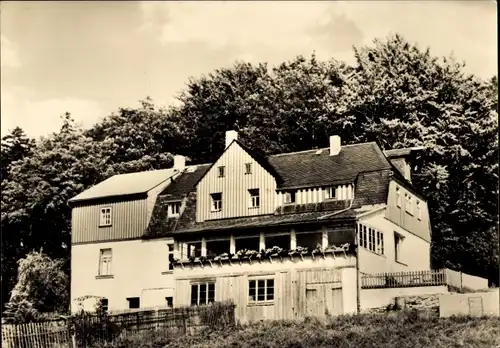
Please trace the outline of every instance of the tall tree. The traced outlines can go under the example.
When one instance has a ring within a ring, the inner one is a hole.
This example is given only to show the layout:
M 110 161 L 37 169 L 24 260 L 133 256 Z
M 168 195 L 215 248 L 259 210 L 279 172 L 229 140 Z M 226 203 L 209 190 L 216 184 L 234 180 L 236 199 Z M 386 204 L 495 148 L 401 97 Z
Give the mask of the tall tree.
M 164 168 L 171 166 L 173 158 L 171 152 L 178 149 L 180 140 L 178 126 L 176 122 L 165 109 L 155 107 L 153 101 L 148 97 L 141 101 L 141 108 L 120 108 L 118 112 L 110 115 L 84 133 L 98 144 L 100 155 L 106 162 L 107 167 L 104 176 L 108 177 L 112 175 L 117 174 Z

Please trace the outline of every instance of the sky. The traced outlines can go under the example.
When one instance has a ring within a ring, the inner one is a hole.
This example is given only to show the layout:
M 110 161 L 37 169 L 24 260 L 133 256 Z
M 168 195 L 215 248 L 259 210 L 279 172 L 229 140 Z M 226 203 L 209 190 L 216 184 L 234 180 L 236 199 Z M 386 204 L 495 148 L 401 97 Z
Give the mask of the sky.
M 0 6 L 1 64 L 1 135 L 19 125 L 32 138 L 58 131 L 62 123 L 60 116 L 67 111 L 83 126 L 88 128 L 120 107 L 137 107 L 141 99 L 150 96 L 157 105 L 166 106 L 174 103 L 190 77 L 197 77 L 221 67 L 231 66 L 237 60 L 275 64 L 292 59 L 300 54 L 310 56 L 314 50 L 318 58 L 327 59 L 331 57 L 353 63 L 352 47 L 372 44 L 374 38 L 383 38 L 396 33 L 439 56 L 451 55 L 466 63 L 466 70 L 485 79 L 497 74 L 497 19 L 496 2 L 487 0 L 449 1 L 407 1 L 288 1 L 159 2 L 41 1 L 2 1 Z

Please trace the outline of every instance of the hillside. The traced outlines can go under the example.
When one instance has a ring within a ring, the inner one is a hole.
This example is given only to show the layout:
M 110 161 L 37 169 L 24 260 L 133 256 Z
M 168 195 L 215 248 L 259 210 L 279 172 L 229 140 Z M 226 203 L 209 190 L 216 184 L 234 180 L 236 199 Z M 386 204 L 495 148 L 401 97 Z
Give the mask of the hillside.
M 388 315 L 367 315 L 330 318 L 325 322 L 314 319 L 302 321 L 287 321 L 265 322 L 222 331 L 203 332 L 190 336 L 180 337 L 170 342 L 160 336 L 135 336 L 116 343 L 111 347 L 122 348 L 151 348 L 155 347 L 176 348 L 211 348 L 218 347 L 249 348 L 253 347 L 268 348 L 317 348 L 321 347 L 364 348 L 412 348 L 423 347 L 446 348 L 456 347 L 487 348 L 500 346 L 500 321 L 496 318 L 480 318 L 460 317 L 441 319 L 417 312 L 401 312 Z

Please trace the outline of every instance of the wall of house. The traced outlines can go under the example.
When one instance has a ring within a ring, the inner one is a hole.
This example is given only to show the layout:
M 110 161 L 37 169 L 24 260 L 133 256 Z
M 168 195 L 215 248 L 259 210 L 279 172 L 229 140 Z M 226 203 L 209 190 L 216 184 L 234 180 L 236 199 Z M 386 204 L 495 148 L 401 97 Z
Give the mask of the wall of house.
M 393 288 L 381 289 L 361 289 L 360 296 L 361 310 L 385 307 L 394 303 L 394 299 L 397 297 L 420 296 L 438 294 L 444 294 L 448 293 L 447 286 L 424 286 L 420 287 Z
M 173 239 L 156 239 L 147 241 L 137 240 L 97 243 L 77 245 L 73 245 L 71 251 L 71 288 L 72 310 L 76 310 L 75 298 L 87 295 L 102 296 L 108 299 L 109 310 L 119 310 L 128 308 L 127 297 L 141 297 L 141 307 L 165 306 L 165 296 L 173 296 L 174 280 L 172 273 L 169 269 L 169 250 L 167 245 L 173 243 Z M 112 248 L 112 277 L 98 277 L 100 253 L 100 249 Z
M 384 234 L 384 255 L 377 254 L 364 248 L 360 248 L 359 259 L 360 268 L 361 272 L 369 274 L 388 272 L 395 272 L 419 270 L 430 270 L 430 243 L 417 236 L 388 220 L 385 216 L 385 210 L 380 210 L 371 214 L 359 218 L 359 222 L 365 225 L 376 229 Z M 404 237 L 400 245 L 400 261 L 395 260 L 395 255 L 394 232 Z
M 88 204 L 80 205 L 72 209 L 72 244 L 99 241 L 110 241 L 114 240 L 138 238 L 142 235 L 147 225 L 147 199 L 140 199 L 128 200 L 118 199 L 112 203 L 98 204 Z M 100 227 L 100 209 L 106 207 L 111 207 L 112 211 L 112 226 Z
M 196 218 L 197 223 L 205 220 L 257 215 L 273 213 L 276 205 L 276 182 L 273 176 L 268 172 L 259 164 L 243 149 L 234 141 L 215 163 L 197 185 Z M 249 189 L 260 189 L 260 208 L 249 208 L 250 196 L 248 192 Z M 210 194 L 222 192 L 222 210 L 219 212 L 212 212 L 212 200 Z M 245 163 L 252 163 L 252 174 L 245 174 Z M 219 173 L 218 167 L 225 166 L 225 176 L 221 178 L 218 177 Z
M 237 318 L 243 323 L 257 321 L 264 319 L 283 319 L 302 318 L 308 315 L 324 316 L 327 309 L 331 315 L 336 315 L 356 312 L 356 279 L 355 258 L 351 256 L 344 257 L 340 256 L 335 257 L 326 255 L 325 257 L 315 257 L 305 256 L 303 260 L 297 255 L 292 260 L 288 258 L 251 262 L 246 261 L 238 262 L 220 264 L 213 262 L 212 266 L 186 265 L 182 268 L 174 271 L 176 282 L 175 306 L 181 306 L 190 305 L 191 284 L 203 281 L 215 281 L 215 301 L 233 300 L 237 306 L 236 311 Z M 261 278 L 274 278 L 274 288 L 275 300 L 269 303 L 251 303 L 248 298 L 249 290 L 249 280 Z
M 429 215 L 427 202 L 419 198 L 414 194 L 393 180 L 391 180 L 389 184 L 389 190 L 388 194 L 386 215 L 387 219 L 399 226 L 430 242 L 431 234 Z M 412 198 L 412 205 L 413 213 L 408 212 L 406 208 L 405 194 L 409 194 Z M 420 202 L 422 213 L 420 219 L 417 215 L 416 203 L 418 199 Z M 396 189 L 398 186 L 401 197 L 401 206 L 398 207 Z

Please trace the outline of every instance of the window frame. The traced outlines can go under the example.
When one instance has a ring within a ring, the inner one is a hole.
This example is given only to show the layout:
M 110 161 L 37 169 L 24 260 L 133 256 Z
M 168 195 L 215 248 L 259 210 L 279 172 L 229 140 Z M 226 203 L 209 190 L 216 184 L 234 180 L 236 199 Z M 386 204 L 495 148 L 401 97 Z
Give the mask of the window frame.
M 284 204 L 295 204 L 296 200 L 296 192 L 294 191 L 288 191 L 283 193 L 284 196 L 283 201 Z M 289 200 L 287 200 L 287 197 L 289 197 Z M 292 199 L 293 196 L 293 201 Z
M 103 312 L 108 312 L 109 308 L 109 299 L 107 298 L 102 298 L 99 300 L 99 304 Z
M 249 208 L 252 209 L 259 208 L 260 206 L 260 189 L 258 188 L 256 189 L 248 189 L 248 192 L 250 197 L 249 204 Z
M 140 297 L 129 297 L 125 299 L 128 301 L 128 309 L 140 309 Z M 137 307 L 131 307 L 132 301 L 136 301 L 137 299 Z
M 402 263 L 401 246 L 403 242 L 405 237 L 403 236 L 399 233 L 395 231 L 394 232 L 394 258 L 395 262 Z M 396 240 L 398 241 L 396 244 Z
M 409 193 L 405 193 L 405 210 L 408 214 L 413 215 L 413 210 L 412 197 Z
M 366 250 L 376 254 L 380 256 L 385 256 L 384 236 L 384 232 L 372 227 L 362 223 L 358 223 L 356 226 L 356 232 L 359 246 Z
M 112 259 L 113 261 L 112 252 L 112 248 L 104 248 L 99 250 L 99 259 L 98 276 L 102 277 L 111 276 L 113 275 L 112 270 Z M 105 256 L 103 253 L 107 251 L 111 252 L 109 256 Z M 104 268 L 104 263 L 108 264 L 107 265 L 106 270 L 107 268 L 107 272 L 103 272 Z
M 112 206 L 103 206 L 105 207 L 100 207 L 99 222 L 99 227 L 108 227 L 112 226 Z M 109 212 L 106 212 L 106 210 L 109 210 Z
M 422 212 L 421 201 L 417 199 L 416 200 L 416 207 L 417 219 L 421 221 L 422 219 Z
M 245 163 L 245 175 L 253 174 L 252 173 L 252 164 L 250 161 L 249 163 Z
M 193 282 L 189 285 L 191 285 L 190 295 L 190 305 L 193 306 L 207 305 L 211 303 L 215 302 L 216 294 L 216 283 L 213 279 L 209 281 L 201 281 Z M 205 285 L 205 301 L 203 304 L 201 301 L 201 285 Z M 196 288 L 197 293 L 196 304 L 193 303 L 193 290 L 195 286 Z M 213 298 L 210 298 L 209 293 L 210 295 L 210 288 L 211 284 L 213 287 Z
M 165 296 L 166 305 L 167 303 L 167 308 L 172 308 L 174 307 L 173 302 L 173 296 L 167 296 L 166 298 Z
M 212 193 L 210 194 L 211 200 L 211 212 L 215 213 L 216 212 L 221 212 L 222 210 L 222 192 L 218 192 L 216 193 Z M 218 199 L 218 200 L 214 198 L 214 195 L 220 195 L 220 199 Z M 215 203 L 219 202 L 218 203 L 218 204 Z M 218 205 L 218 210 L 217 208 Z
M 225 166 L 218 166 L 218 173 L 217 171 L 218 175 L 218 178 L 224 178 L 225 176 Z
M 180 215 L 181 205 L 182 205 L 181 202 L 171 202 L 169 203 L 168 204 L 168 216 L 171 217 L 177 217 Z M 177 212 L 174 212 L 174 207 L 176 207 Z
M 248 290 L 247 294 L 248 294 L 247 300 L 249 305 L 273 304 L 275 300 L 276 289 L 274 277 L 270 276 L 261 276 L 259 277 L 251 277 L 248 281 Z M 263 289 L 264 291 L 263 295 L 263 299 L 259 299 L 261 294 L 259 289 Z M 263 281 L 265 286 L 261 287 L 259 286 L 259 282 Z M 269 281 L 273 282 L 271 286 L 269 286 Z M 254 293 L 252 298 L 252 288 Z M 270 294 L 269 289 L 273 289 Z M 273 296 L 270 300 L 269 295 Z M 252 283 L 255 285 L 252 287 Z
M 325 200 L 336 200 L 337 198 L 336 192 L 337 187 L 333 186 L 331 186 L 325 188 Z
M 174 266 L 172 262 L 174 260 L 175 256 L 175 247 L 173 243 L 169 243 L 167 244 L 168 252 L 169 267 L 168 265 L 169 272 L 170 271 L 174 270 Z
M 397 207 L 401 208 L 402 201 L 401 200 L 401 190 L 399 186 L 396 186 L 396 203 Z

